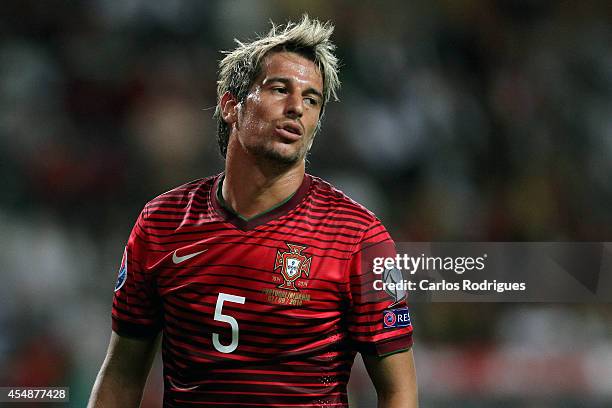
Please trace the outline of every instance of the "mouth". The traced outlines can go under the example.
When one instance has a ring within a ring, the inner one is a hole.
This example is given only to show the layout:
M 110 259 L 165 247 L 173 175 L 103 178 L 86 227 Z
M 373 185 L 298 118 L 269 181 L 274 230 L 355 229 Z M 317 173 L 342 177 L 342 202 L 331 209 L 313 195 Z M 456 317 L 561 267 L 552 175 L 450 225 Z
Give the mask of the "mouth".
M 304 133 L 302 128 L 299 124 L 292 122 L 280 123 L 276 128 L 276 133 L 281 139 L 282 143 L 293 143 L 299 141 Z
M 280 125 L 279 127 L 280 129 L 297 136 L 302 136 L 303 132 L 302 128 L 297 123 L 289 122 L 290 123 L 285 123 Z

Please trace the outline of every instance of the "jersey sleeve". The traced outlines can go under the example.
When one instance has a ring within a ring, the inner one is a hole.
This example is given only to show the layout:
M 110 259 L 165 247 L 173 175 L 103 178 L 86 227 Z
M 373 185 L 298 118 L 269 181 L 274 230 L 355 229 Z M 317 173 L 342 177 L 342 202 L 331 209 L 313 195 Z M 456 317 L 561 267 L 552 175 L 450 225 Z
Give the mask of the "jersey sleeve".
M 357 246 L 351 258 L 349 267 L 350 283 L 351 308 L 348 319 L 349 331 L 351 338 L 359 352 L 371 355 L 383 356 L 410 349 L 412 345 L 412 327 L 406 302 L 406 291 L 385 291 L 381 283 L 401 280 L 401 273 L 398 269 L 381 271 L 380 268 L 374 268 L 374 263 L 379 264 L 381 258 L 396 256 L 395 244 L 382 224 L 377 219 L 366 231 L 361 241 Z
M 161 330 L 161 308 L 151 271 L 147 269 L 147 253 L 145 240 L 146 232 L 145 208 L 138 218 L 132 230 L 123 254 L 117 282 L 115 286 L 112 310 L 112 329 L 121 336 L 134 337 L 150 337 L 156 335 Z

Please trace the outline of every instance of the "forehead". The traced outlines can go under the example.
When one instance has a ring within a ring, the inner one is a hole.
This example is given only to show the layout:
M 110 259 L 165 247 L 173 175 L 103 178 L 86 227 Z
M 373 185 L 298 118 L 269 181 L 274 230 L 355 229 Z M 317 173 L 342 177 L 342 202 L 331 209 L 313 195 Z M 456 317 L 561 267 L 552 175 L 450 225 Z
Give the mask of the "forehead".
M 316 64 L 311 60 L 297 53 L 284 51 L 280 51 L 265 56 L 261 63 L 261 70 L 256 82 L 263 83 L 266 79 L 275 78 L 286 78 L 306 86 L 315 88 L 322 93 L 323 81 L 321 73 Z

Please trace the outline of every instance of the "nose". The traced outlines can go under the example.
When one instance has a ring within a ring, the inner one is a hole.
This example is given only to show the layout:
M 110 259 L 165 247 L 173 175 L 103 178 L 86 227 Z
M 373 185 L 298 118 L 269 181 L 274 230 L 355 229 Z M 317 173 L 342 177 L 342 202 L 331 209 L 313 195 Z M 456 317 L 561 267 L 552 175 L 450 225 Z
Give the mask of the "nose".
M 301 118 L 303 114 L 303 105 L 302 96 L 295 92 L 293 92 L 288 94 L 286 101 L 285 115 L 293 119 Z

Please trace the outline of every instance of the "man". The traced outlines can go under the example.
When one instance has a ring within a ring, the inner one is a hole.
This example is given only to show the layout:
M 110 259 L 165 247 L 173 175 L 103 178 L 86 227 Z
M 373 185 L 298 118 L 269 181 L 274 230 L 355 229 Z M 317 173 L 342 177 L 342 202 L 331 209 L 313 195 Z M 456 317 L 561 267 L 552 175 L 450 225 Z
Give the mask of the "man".
M 89 407 L 138 407 L 159 336 L 163 332 L 164 398 L 165 407 L 336 407 L 347 406 L 346 386 L 355 354 L 360 351 L 378 394 L 380 408 L 417 407 L 416 382 L 412 353 L 412 327 L 406 317 L 398 325 L 394 316 L 407 316 L 405 301 L 371 289 L 373 276 L 369 259 L 375 255 L 393 255 L 393 244 L 387 232 L 374 215 L 320 179 L 305 174 L 305 159 L 319 126 L 326 102 L 335 97 L 338 86 L 337 63 L 329 38 L 334 28 L 304 16 L 300 23 L 272 28 L 268 35 L 250 43 L 241 43 L 221 61 L 218 85 L 218 136 L 221 153 L 226 157 L 224 173 L 194 181 L 155 198 L 145 206 L 133 230 L 124 253 L 113 304 L 113 331 L 108 352 L 92 392 Z

